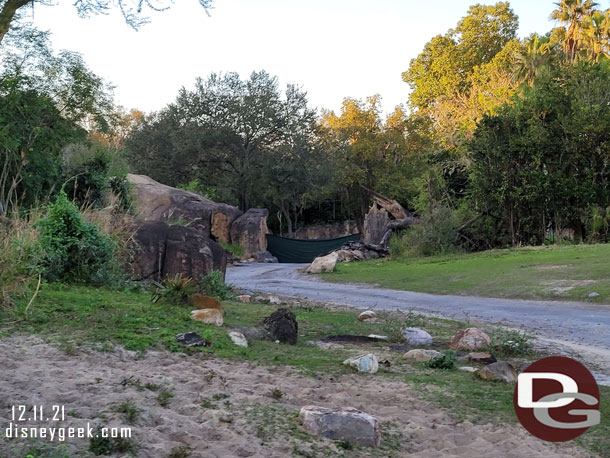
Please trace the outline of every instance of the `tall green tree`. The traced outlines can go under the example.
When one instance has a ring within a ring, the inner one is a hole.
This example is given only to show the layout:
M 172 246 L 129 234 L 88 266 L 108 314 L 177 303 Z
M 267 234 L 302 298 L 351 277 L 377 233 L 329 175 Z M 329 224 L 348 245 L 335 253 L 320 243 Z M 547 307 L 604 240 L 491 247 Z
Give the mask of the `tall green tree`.
M 204 183 L 229 190 L 232 194 L 228 200 L 236 202 L 242 210 L 261 203 L 268 161 L 280 149 L 285 151 L 288 146 L 298 144 L 297 139 L 309 139 L 314 137 L 316 115 L 314 110 L 308 107 L 306 93 L 294 85 L 288 85 L 282 94 L 277 79 L 263 71 L 251 73 L 249 80 L 242 80 L 237 73 L 213 74 L 206 80 L 198 79 L 194 90 L 182 89 L 175 102 L 159 113 L 146 119 L 133 133 L 128 141 L 132 154 L 132 162 L 135 169 L 169 184 L 176 185 L 198 178 Z

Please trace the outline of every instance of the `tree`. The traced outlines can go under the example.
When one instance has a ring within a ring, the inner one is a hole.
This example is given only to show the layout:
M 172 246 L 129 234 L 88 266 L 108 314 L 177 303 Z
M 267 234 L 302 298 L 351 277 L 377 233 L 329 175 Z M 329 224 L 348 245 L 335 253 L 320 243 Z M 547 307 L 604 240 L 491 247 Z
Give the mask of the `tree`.
M 321 121 L 322 133 L 327 149 L 333 158 L 336 177 L 333 184 L 338 188 L 336 192 L 342 191 L 349 196 L 348 200 L 357 219 L 361 222 L 369 208 L 371 197 L 370 190 L 384 194 L 409 206 L 415 194 L 413 178 L 421 173 L 418 160 L 422 147 L 422 137 L 418 135 L 419 126 L 417 121 L 408 117 L 400 106 L 385 122 L 381 118 L 380 98 L 376 94 L 365 101 L 348 98 L 344 99 L 340 114 L 325 112 Z
M 550 228 L 557 234 L 564 228 L 572 229 L 577 238 L 583 238 L 592 207 L 606 208 L 610 202 L 609 175 L 607 165 L 610 153 L 610 64 L 606 61 L 598 64 L 584 61 L 576 64 L 566 63 L 553 69 L 551 73 L 537 77 L 531 87 L 525 87 L 522 96 L 504 106 L 495 116 L 486 116 L 480 124 L 470 145 L 472 151 L 471 184 L 472 200 L 476 208 L 494 220 L 496 239 L 491 241 L 492 245 L 503 244 L 502 234 L 508 235 L 508 243 L 513 245 L 543 243 Z
M 239 207 L 245 210 L 255 203 L 262 204 L 267 174 L 265 169 L 270 158 L 280 150 L 285 151 L 305 140 L 309 141 L 314 138 L 316 115 L 314 110 L 308 107 L 306 93 L 296 86 L 288 85 L 282 95 L 277 80 L 264 71 L 252 73 L 248 80 L 241 80 L 237 73 L 213 74 L 206 80 L 198 79 L 194 90 L 181 89 L 176 101 L 157 114 L 149 117 L 130 137 L 128 144 L 131 150 L 133 166 L 138 170 L 171 185 L 176 185 L 197 179 L 206 184 L 231 191 L 226 200 L 238 203 Z
M 413 88 L 409 98 L 412 107 L 419 109 L 430 108 L 443 96 L 467 91 L 470 86 L 468 81 L 476 67 L 489 63 L 509 42 L 515 38 L 518 25 L 518 19 L 507 2 L 499 2 L 492 6 L 477 5 L 471 6 L 466 16 L 459 21 L 456 29 L 449 30 L 447 34 L 434 37 L 417 57 L 411 61 L 409 68 L 401 77 Z
M 87 17 L 96 14 L 108 14 L 111 9 L 118 8 L 127 24 L 136 30 L 141 26 L 149 22 L 148 17 L 144 14 L 144 10 L 159 11 L 164 11 L 170 8 L 172 4 L 172 0 L 75 0 L 74 5 L 78 13 L 82 17 Z M 51 5 L 54 3 L 49 0 L 0 0 L 0 45 L 4 37 L 16 19 L 19 19 L 26 8 L 34 8 L 36 4 L 45 5 Z M 201 5 L 207 10 L 211 7 L 213 0 L 198 0 Z
M 554 33 L 557 39 L 562 42 L 565 54 L 569 57 L 570 60 L 574 60 L 583 43 L 583 31 L 586 18 L 590 16 L 598 5 L 594 0 L 562 0 L 554 4 L 558 7 L 551 14 L 551 18 L 561 23 L 563 25 L 555 29 Z

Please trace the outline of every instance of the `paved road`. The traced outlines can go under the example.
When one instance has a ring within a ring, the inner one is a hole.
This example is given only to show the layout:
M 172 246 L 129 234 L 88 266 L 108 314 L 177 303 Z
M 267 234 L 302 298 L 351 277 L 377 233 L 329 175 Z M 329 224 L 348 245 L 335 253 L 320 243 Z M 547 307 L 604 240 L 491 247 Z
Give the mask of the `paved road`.
M 531 301 L 463 296 L 438 295 L 376 288 L 369 285 L 343 284 L 324 282 L 318 276 L 299 273 L 306 265 L 298 264 L 248 264 L 228 268 L 227 281 L 245 290 L 262 292 L 326 302 L 345 304 L 365 308 L 413 310 L 461 319 L 468 317 L 490 323 L 529 328 L 539 336 L 579 345 L 606 358 L 610 357 L 610 305 L 596 305 L 572 302 Z

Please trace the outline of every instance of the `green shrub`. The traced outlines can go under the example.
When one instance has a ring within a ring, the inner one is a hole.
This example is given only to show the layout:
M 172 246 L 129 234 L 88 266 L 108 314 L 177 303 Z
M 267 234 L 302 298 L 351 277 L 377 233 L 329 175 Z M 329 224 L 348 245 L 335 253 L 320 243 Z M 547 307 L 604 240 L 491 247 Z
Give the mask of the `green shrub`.
M 37 224 L 39 231 L 39 244 L 44 254 L 42 262 L 42 272 L 45 278 L 50 281 L 82 282 L 96 284 L 102 284 L 110 282 L 113 274 L 114 247 L 110 238 L 100 233 L 97 227 L 85 220 L 79 212 L 76 206 L 68 200 L 65 192 L 61 191 L 56 200 L 49 208 L 48 215 L 40 220 Z
M 489 348 L 489 352 L 496 356 L 502 357 L 521 356 L 526 356 L 533 353 L 533 347 L 531 341 L 533 338 L 524 332 L 513 330 L 507 330 L 499 328 L 493 333 L 491 337 L 492 342 Z
M 220 300 L 226 300 L 232 296 L 232 292 L 229 286 L 223 280 L 221 272 L 217 271 L 213 271 L 206 275 L 200 280 L 200 286 L 203 291 L 206 295 L 217 298 Z
M 459 234 L 458 230 L 460 223 L 458 213 L 444 206 L 439 206 L 424 214 L 420 219 L 419 223 L 410 228 L 401 234 L 394 236 L 390 242 L 390 252 L 393 257 L 398 258 L 410 256 L 412 257 L 429 256 L 459 251 L 461 250 L 459 243 Z
M 455 369 L 457 361 L 455 352 L 451 350 L 446 350 L 444 354 L 431 359 L 426 364 L 428 367 L 437 369 L 450 370 Z

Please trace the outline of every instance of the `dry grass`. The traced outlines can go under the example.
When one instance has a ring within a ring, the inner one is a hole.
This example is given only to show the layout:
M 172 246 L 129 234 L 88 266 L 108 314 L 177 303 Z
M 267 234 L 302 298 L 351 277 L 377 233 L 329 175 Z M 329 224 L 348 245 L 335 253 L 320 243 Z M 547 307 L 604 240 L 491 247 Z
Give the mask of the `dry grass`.
M 6 308 L 12 306 L 15 298 L 24 297 L 32 289 L 38 276 L 36 268 L 40 255 L 37 248 L 37 240 L 38 234 L 34 225 L 42 215 L 41 210 L 30 211 L 26 216 L 15 214 L 10 218 L 3 217 L 0 221 L 0 308 Z

